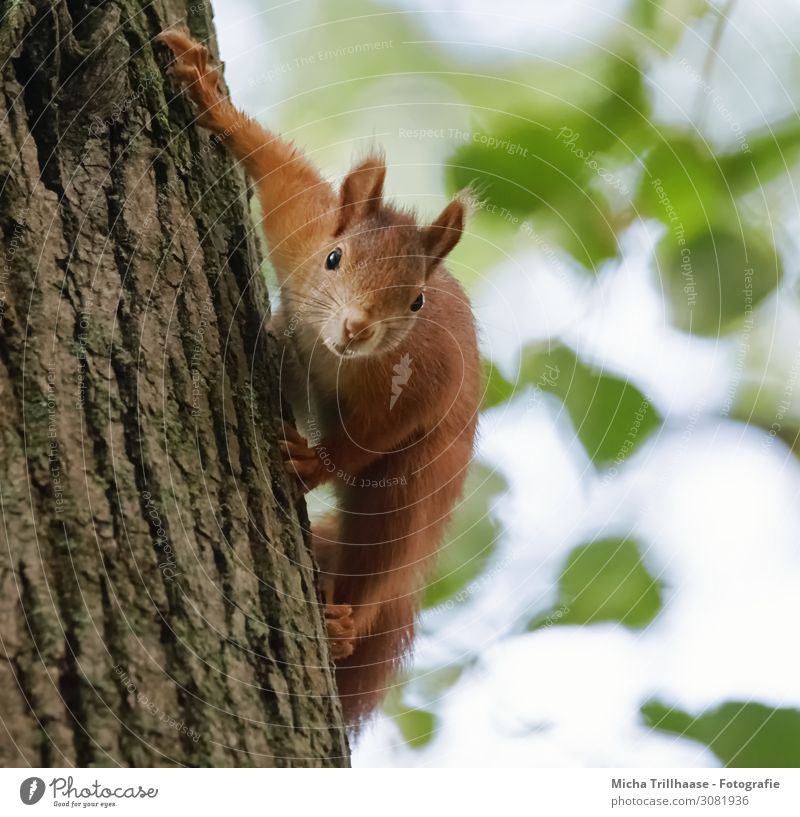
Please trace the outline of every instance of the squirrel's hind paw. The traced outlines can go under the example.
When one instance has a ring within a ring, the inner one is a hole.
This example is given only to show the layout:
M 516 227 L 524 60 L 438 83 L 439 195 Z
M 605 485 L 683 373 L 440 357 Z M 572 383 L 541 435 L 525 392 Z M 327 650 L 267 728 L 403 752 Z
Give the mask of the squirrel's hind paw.
M 355 625 L 352 615 L 352 606 L 343 604 L 325 604 L 325 619 L 332 657 L 337 661 L 347 658 L 353 654 L 355 647 Z

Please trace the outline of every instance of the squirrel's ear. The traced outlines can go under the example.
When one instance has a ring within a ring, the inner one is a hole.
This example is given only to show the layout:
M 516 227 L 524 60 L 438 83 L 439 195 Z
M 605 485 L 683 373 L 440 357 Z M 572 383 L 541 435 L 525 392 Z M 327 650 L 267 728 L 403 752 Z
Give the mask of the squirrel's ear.
M 373 156 L 364 160 L 358 165 L 346 176 L 342 185 L 339 219 L 336 235 L 340 234 L 349 226 L 360 221 L 376 212 L 381 205 L 383 189 L 386 172 L 385 160 L 380 156 Z
M 432 225 L 422 230 L 423 247 L 426 258 L 426 273 L 430 273 L 440 261 L 444 259 L 456 245 L 462 236 L 465 220 L 465 207 L 463 201 L 457 198 L 449 203 Z

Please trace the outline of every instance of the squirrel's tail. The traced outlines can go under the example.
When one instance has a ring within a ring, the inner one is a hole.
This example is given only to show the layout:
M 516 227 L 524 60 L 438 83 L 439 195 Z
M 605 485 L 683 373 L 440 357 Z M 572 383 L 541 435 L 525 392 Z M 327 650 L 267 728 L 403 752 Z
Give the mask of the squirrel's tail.
M 472 435 L 452 441 L 446 435 L 439 445 L 434 437 L 428 440 L 427 447 L 396 452 L 389 460 L 382 460 L 363 474 L 365 479 L 385 479 L 387 475 L 404 475 L 390 490 L 350 487 L 339 490 L 339 515 L 313 530 L 314 548 L 320 564 L 324 584 L 334 586 L 333 602 L 352 606 L 357 629 L 354 654 L 336 663 L 336 680 L 345 718 L 350 729 L 356 732 L 389 691 L 413 640 L 415 614 L 422 588 L 452 510 L 460 494 L 470 457 Z
M 360 726 L 379 705 L 388 692 L 413 639 L 415 609 L 412 598 L 405 597 L 384 603 L 371 633 L 360 638 L 354 655 L 336 665 L 336 680 L 345 720 L 351 731 L 357 732 Z
M 415 595 L 400 595 L 383 602 L 369 634 L 359 637 L 354 655 L 336 663 L 336 681 L 345 721 L 352 733 L 357 732 L 360 725 L 373 713 L 387 693 L 413 640 L 416 605 Z M 329 582 L 339 569 L 337 553 L 341 546 L 341 518 L 334 512 L 316 520 L 313 525 L 312 538 L 314 552 L 320 569 L 320 578 L 324 596 L 330 597 Z M 336 599 L 342 604 L 347 599 Z

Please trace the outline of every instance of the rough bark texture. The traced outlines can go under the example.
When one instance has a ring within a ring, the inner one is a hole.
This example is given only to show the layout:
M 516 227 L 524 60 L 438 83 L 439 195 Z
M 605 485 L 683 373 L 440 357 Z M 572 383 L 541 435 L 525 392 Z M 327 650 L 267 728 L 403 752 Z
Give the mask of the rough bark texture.
M 220 146 L 192 125 L 192 112 L 162 75 L 168 54 L 151 40 L 164 27 L 184 18 L 199 38 L 213 35 L 208 4 L 114 0 L 0 0 L 0 548 L 0 765 L 347 765 L 348 752 L 319 612 L 313 565 L 299 522 L 306 511 L 294 500 L 276 447 L 277 385 L 273 343 L 262 327 L 269 305 L 253 238 L 244 179 Z

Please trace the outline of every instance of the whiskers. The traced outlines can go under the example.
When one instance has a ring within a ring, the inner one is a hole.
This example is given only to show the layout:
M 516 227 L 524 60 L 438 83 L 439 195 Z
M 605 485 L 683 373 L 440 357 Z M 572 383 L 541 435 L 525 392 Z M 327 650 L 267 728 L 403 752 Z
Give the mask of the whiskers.
M 390 318 L 380 322 L 382 328 L 380 342 L 380 352 L 390 352 L 399 346 L 406 338 L 412 323 L 411 319 L 403 318 Z
M 302 323 L 321 331 L 333 315 L 342 309 L 343 305 L 334 294 L 317 289 L 308 293 L 298 294 L 286 290 L 282 294 L 286 303 L 285 309 L 287 316 L 293 324 Z
M 350 341 L 346 339 L 337 323 L 351 302 L 333 287 L 317 287 L 306 293 L 295 293 L 286 289 L 282 293 L 283 302 L 282 308 L 292 332 L 302 329 L 305 345 L 321 343 L 336 356 L 345 359 L 363 358 L 387 353 L 397 348 L 406 338 L 409 330 L 413 324 L 413 318 L 402 316 L 391 316 L 377 319 L 370 325 L 374 330 L 369 338 L 359 341 L 358 336 Z

